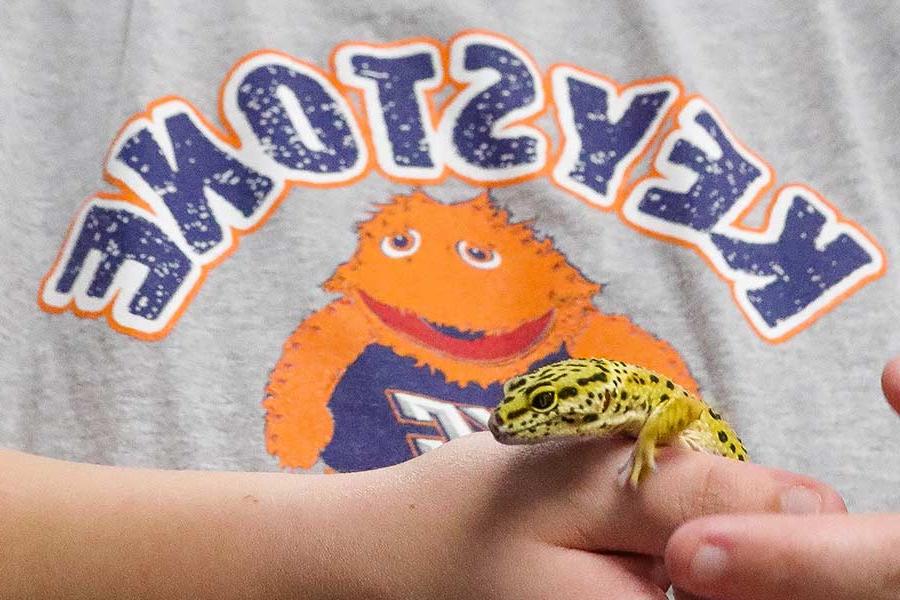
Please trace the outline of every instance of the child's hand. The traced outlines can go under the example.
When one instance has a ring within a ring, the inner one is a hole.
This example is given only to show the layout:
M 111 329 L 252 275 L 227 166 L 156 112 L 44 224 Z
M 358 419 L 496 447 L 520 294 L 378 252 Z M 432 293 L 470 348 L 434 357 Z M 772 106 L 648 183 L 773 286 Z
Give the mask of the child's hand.
M 691 518 L 725 512 L 841 512 L 842 500 L 827 487 L 808 478 L 686 450 L 663 449 L 656 470 L 635 492 L 616 484 L 616 470 L 628 458 L 630 440 L 591 441 L 530 446 L 503 446 L 484 433 L 455 440 L 414 460 L 390 468 L 354 474 L 322 475 L 160 471 L 84 465 L 0 450 L 0 598 L 267 598 L 408 600 L 413 598 L 460 599 L 663 599 L 667 583 L 660 561 L 670 533 Z
M 364 598 L 456 598 L 575 599 L 594 598 L 663 600 L 668 583 L 660 560 L 670 534 L 682 524 L 695 517 L 725 512 L 843 512 L 843 502 L 833 490 L 808 478 L 685 450 L 662 449 L 658 470 L 635 492 L 616 485 L 616 470 L 627 458 L 631 441 L 587 441 L 533 446 L 500 446 L 487 434 L 477 434 L 451 442 L 410 462 L 379 471 L 334 477 L 345 479 L 357 502 L 343 513 L 336 526 L 354 531 L 353 561 L 344 564 L 364 585 L 356 591 Z
M 684 588 L 711 600 L 858 600 L 900 599 L 900 514 L 886 514 L 798 516 L 723 516 L 701 519 L 678 530 L 667 549 L 666 562 L 675 581 Z M 888 401 L 900 414 L 900 359 L 894 359 L 884 370 L 881 383 Z
M 853 514 L 808 516 L 740 515 L 712 517 L 688 524 L 676 532 L 667 552 L 666 563 L 676 584 L 708 600 L 897 600 L 900 596 L 900 514 Z

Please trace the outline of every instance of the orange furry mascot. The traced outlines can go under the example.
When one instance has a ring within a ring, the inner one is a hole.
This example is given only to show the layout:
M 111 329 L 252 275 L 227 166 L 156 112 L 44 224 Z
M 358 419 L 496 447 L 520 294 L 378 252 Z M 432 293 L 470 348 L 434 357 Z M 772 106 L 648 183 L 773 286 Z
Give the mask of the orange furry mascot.
M 440 373 L 451 383 L 488 385 L 514 376 L 564 345 L 571 357 L 600 356 L 638 363 L 658 371 L 696 392 L 698 388 L 676 350 L 623 317 L 601 314 L 591 301 L 600 289 L 573 267 L 548 239 L 538 240 L 528 225 L 510 222 L 506 211 L 495 209 L 486 193 L 466 202 L 446 206 L 418 192 L 379 206 L 371 218 L 359 226 L 359 244 L 353 256 L 324 284 L 324 289 L 342 296 L 304 320 L 285 342 L 283 352 L 270 377 L 263 404 L 267 412 L 265 435 L 267 450 L 278 458 L 282 467 L 310 468 L 332 438 L 334 425 L 327 405 L 346 368 L 371 344 L 380 344 Z M 450 336 L 449 331 L 468 334 Z

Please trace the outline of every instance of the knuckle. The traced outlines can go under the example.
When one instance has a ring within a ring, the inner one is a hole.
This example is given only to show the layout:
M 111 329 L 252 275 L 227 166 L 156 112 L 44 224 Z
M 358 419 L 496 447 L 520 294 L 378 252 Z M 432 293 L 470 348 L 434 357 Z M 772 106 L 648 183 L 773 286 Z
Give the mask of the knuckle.
M 696 477 L 697 484 L 689 487 L 682 501 L 681 511 L 686 519 L 723 512 L 729 509 L 733 504 L 732 499 L 735 493 L 734 482 L 727 469 L 723 469 L 718 460 L 705 460 L 700 463 Z

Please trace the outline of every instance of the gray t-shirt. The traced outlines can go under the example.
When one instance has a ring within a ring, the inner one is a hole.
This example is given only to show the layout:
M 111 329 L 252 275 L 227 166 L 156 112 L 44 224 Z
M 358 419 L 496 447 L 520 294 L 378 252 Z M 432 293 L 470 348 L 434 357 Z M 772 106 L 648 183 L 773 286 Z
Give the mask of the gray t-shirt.
M 900 312 L 891 241 L 900 235 L 896 157 L 900 136 L 894 68 L 900 11 L 895 3 L 695 2 L 610 3 L 595 7 L 462 0 L 409 9 L 402 3 L 217 3 L 215 10 L 199 5 L 3 3 L 0 17 L 0 191 L 7 223 L 0 239 L 0 389 L 3 393 L 0 445 L 77 461 L 170 468 L 353 471 L 400 462 L 484 426 L 503 380 L 534 365 L 569 356 L 606 356 L 646 363 L 693 387 L 730 419 L 756 462 L 811 474 L 836 486 L 854 510 L 898 509 L 900 422 L 880 396 L 879 373 L 898 347 Z

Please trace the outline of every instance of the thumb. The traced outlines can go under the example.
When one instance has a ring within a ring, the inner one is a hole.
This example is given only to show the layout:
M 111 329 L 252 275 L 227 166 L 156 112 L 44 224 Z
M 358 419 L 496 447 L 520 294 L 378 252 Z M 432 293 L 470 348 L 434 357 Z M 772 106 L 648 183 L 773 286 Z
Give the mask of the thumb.
M 833 514 L 810 516 L 767 515 L 716 516 L 693 521 L 680 528 L 671 538 L 666 549 L 665 563 L 674 586 L 708 600 L 821 600 L 900 599 L 900 514 L 880 514 L 858 515 Z

